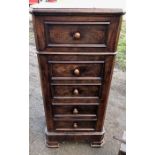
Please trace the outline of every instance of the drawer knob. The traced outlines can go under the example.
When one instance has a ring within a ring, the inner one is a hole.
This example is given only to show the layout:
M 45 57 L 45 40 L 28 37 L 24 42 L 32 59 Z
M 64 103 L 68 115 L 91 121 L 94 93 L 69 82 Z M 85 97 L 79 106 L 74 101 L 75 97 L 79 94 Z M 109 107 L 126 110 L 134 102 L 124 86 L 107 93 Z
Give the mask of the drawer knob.
M 80 75 L 80 73 L 79 69 L 75 69 L 74 72 L 74 73 L 76 76 Z
M 78 89 L 74 89 L 73 93 L 74 95 L 78 95 L 79 93 Z
M 76 124 L 75 122 L 73 125 L 74 128 L 77 128 L 78 126 L 77 122 Z
M 78 114 L 78 109 L 76 108 L 73 109 L 73 114 Z
M 77 40 L 80 39 L 81 35 L 79 32 L 76 32 L 76 34 L 75 32 L 73 36 L 75 40 L 76 38 Z

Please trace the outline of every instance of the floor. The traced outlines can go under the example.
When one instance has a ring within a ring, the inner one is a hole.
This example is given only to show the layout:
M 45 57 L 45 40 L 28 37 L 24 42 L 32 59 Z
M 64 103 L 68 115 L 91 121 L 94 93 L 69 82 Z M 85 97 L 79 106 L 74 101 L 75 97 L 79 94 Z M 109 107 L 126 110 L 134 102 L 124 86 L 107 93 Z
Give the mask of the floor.
M 67 142 L 63 142 L 60 144 L 60 148 L 56 149 L 51 149 L 46 147 L 45 144 L 44 129 L 45 125 L 44 112 L 41 92 L 39 75 L 37 61 L 35 45 L 31 19 L 30 17 L 30 31 L 29 36 L 30 42 L 29 65 L 30 75 L 29 79 L 30 83 L 29 93 L 30 93 L 29 99 L 30 107 L 30 127 L 29 131 L 30 139 L 30 155 L 86 155 L 117 155 L 120 147 L 120 142 L 113 139 L 113 135 L 120 137 L 122 136 L 123 132 L 126 128 L 126 90 L 126 77 L 125 72 L 123 72 L 117 68 L 115 68 L 112 83 L 110 94 L 107 111 L 106 115 L 105 126 L 106 133 L 105 138 L 106 144 L 101 148 L 91 148 L 89 143 L 85 143 Z

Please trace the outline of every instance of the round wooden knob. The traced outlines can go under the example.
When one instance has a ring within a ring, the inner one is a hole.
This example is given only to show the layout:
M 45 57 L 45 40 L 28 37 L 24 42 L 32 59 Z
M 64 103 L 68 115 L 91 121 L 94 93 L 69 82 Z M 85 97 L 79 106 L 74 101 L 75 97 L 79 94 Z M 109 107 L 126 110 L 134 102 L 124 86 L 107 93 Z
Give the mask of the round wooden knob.
M 81 35 L 79 32 L 75 32 L 77 33 L 74 33 L 74 39 L 80 39 Z
M 79 93 L 78 89 L 74 89 L 73 93 L 74 95 L 78 95 Z
M 76 108 L 73 109 L 73 114 L 78 114 L 78 109 Z
M 77 122 L 76 124 L 75 122 L 73 125 L 74 128 L 77 128 L 78 126 Z
M 74 73 L 76 76 L 80 75 L 80 73 L 79 69 L 75 69 L 74 72 Z

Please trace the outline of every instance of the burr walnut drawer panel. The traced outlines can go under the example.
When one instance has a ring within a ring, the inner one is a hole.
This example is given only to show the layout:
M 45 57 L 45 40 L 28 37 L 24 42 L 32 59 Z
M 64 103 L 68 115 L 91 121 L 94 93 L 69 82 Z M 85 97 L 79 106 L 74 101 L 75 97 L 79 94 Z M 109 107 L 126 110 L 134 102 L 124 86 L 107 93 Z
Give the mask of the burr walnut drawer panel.
M 65 115 L 63 116 L 68 115 L 72 115 L 76 116 L 77 115 L 82 115 L 80 116 L 85 115 L 93 114 L 96 115 L 97 113 L 97 106 L 95 105 L 70 105 L 72 106 L 66 105 L 55 105 L 57 106 L 53 106 L 52 110 L 53 109 L 54 116 Z
M 55 130 L 58 131 L 93 131 L 95 130 L 96 122 L 97 121 L 54 121 Z
M 97 45 L 100 47 L 106 47 L 107 37 L 108 31 L 108 27 L 110 23 L 111 22 L 95 22 L 97 23 L 89 22 L 45 22 L 45 34 L 48 47 L 49 46 L 75 46 L 71 44 L 77 44 L 81 47 L 82 46 L 86 46 L 83 44 L 96 44 L 97 47 Z
M 67 85 L 53 85 L 52 88 L 52 97 L 56 98 L 57 97 L 98 97 L 99 95 L 100 89 L 100 85 L 75 85 L 77 84 L 73 85 L 65 84 Z
M 101 76 L 104 64 L 104 61 L 48 61 L 48 62 L 50 65 L 50 73 L 52 77 L 99 77 Z

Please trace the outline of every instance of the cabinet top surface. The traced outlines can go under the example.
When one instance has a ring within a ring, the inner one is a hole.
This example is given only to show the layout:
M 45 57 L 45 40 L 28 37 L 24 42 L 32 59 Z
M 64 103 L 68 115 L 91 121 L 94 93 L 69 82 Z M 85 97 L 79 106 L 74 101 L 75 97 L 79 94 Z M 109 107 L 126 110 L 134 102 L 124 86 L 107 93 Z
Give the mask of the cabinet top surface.
M 62 1 L 54 2 L 40 2 L 39 4 L 35 4 L 31 6 L 30 11 L 31 12 L 71 12 L 69 13 L 79 12 L 104 13 L 124 13 L 125 8 L 125 4 L 124 0 L 60 0 Z

